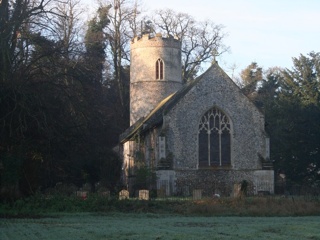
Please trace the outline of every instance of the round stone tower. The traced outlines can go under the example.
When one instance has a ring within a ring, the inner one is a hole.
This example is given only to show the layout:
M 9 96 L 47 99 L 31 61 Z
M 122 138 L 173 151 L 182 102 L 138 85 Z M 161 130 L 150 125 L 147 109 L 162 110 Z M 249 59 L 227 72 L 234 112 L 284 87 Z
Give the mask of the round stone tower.
M 181 66 L 181 42 L 173 37 L 163 38 L 160 33 L 153 37 L 148 34 L 144 34 L 143 36 L 134 38 L 131 44 L 131 56 L 130 79 L 130 125 L 134 124 L 137 120 L 149 114 L 162 100 L 182 87 Z

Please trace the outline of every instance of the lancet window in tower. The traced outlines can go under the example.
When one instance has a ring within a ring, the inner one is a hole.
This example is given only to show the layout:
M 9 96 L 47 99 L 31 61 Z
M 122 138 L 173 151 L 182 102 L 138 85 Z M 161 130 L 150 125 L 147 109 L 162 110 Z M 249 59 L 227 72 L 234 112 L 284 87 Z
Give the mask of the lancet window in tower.
M 159 80 L 163 80 L 164 76 L 164 64 L 162 60 L 160 59 L 159 58 L 156 62 L 156 79 Z
M 214 107 L 205 113 L 202 117 L 199 124 L 198 141 L 199 150 L 198 154 L 199 158 L 199 168 L 214 167 L 231 166 L 231 129 L 230 122 L 227 116 L 219 109 Z

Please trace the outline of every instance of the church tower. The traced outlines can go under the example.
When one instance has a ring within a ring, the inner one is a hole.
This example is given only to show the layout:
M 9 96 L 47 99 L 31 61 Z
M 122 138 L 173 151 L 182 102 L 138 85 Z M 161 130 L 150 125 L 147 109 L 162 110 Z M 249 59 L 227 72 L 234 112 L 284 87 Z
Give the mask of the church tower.
M 130 125 L 132 125 L 142 117 L 144 117 L 150 113 L 164 98 L 177 91 L 182 87 L 181 66 L 181 43 L 179 40 L 172 37 L 164 38 L 160 33 L 153 36 L 149 34 L 145 34 L 140 37 L 137 37 L 132 40 L 131 47 L 130 87 Z

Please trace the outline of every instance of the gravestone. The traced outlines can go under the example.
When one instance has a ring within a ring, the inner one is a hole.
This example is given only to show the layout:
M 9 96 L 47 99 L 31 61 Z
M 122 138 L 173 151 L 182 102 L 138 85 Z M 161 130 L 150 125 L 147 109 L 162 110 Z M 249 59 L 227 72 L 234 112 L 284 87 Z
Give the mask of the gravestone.
M 85 200 L 86 199 L 88 195 L 88 191 L 76 191 L 76 196 L 81 198 Z
M 193 192 L 193 200 L 201 200 L 202 196 L 202 189 L 194 189 Z
M 129 199 L 129 191 L 125 190 L 121 190 L 119 193 L 119 200 Z
M 235 183 L 233 187 L 233 194 L 232 192 L 233 197 L 237 198 L 242 196 L 241 187 L 241 183 Z
M 149 190 L 139 190 L 139 200 L 149 200 Z

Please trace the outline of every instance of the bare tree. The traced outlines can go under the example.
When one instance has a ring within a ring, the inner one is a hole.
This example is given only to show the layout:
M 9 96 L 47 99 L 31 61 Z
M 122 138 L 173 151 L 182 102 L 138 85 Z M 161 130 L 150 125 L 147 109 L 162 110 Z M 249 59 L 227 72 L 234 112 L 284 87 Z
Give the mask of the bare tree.
M 84 11 L 80 6 L 80 0 L 65 0 L 65 2 L 57 2 L 55 10 L 56 13 L 51 20 L 52 27 L 55 40 L 62 44 L 63 51 L 66 58 L 74 57 L 76 52 L 79 52 L 81 44 L 80 36 L 82 35 L 82 31 L 84 23 L 81 19 L 82 15 Z
M 126 73 L 125 66 L 128 66 L 130 61 L 130 42 L 133 37 L 139 32 L 139 26 L 140 28 L 139 19 L 141 14 L 140 5 L 139 1 L 135 0 L 110 0 L 106 2 L 107 5 L 111 4 L 113 6 L 108 13 L 108 18 L 110 21 L 105 31 L 106 35 L 107 44 L 106 48 L 107 52 L 107 58 L 110 62 L 113 67 L 114 79 L 117 83 L 117 88 L 119 95 L 119 100 L 122 107 L 126 109 L 127 101 L 125 101 L 127 93 L 126 85 L 124 75 Z
M 194 19 L 191 15 L 184 13 L 178 13 L 170 9 L 162 9 L 160 10 L 156 10 L 153 18 L 152 18 L 157 31 L 159 31 L 169 36 L 170 35 L 180 37 L 178 38 L 183 39 L 186 35 L 189 30 L 188 29 L 195 24 L 195 20 Z
M 23 47 L 21 43 L 28 33 L 28 29 L 33 25 L 40 25 L 40 22 L 35 22 L 34 19 L 39 16 L 42 16 L 46 13 L 50 13 L 51 9 L 48 8 L 49 3 L 53 0 L 36 0 L 32 1 L 28 0 L 17 0 L 13 1 L 5 0 L 0 1 L 0 76 L 1 74 L 0 81 L 3 82 L 8 81 L 11 76 L 14 69 L 21 59 L 18 58 L 21 57 Z M 17 46 L 20 44 L 20 47 Z
M 170 9 L 166 9 L 164 10 L 157 10 L 153 16 L 154 31 L 159 32 L 165 35 L 170 35 L 175 36 L 181 39 L 182 43 L 182 77 L 185 82 L 194 78 L 202 68 L 205 63 L 210 63 L 215 62 L 215 58 L 228 50 L 228 48 L 223 44 L 223 40 L 226 35 L 222 30 L 224 26 L 218 25 L 209 20 L 202 22 L 196 21 L 193 17 L 188 14 L 182 13 L 178 13 Z
M 244 86 L 244 84 L 239 74 L 235 75 L 235 73 L 239 66 L 235 63 L 228 65 L 227 67 L 228 69 L 231 73 L 231 78 L 235 83 L 238 87 L 243 88 Z

